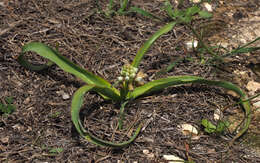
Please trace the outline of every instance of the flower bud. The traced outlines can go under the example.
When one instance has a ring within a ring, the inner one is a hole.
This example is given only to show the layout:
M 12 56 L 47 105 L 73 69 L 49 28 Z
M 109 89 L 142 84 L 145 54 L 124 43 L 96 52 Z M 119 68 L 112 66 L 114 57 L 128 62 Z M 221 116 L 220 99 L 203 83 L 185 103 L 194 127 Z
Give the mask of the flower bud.
M 121 77 L 120 75 L 118 78 L 118 81 L 122 81 L 123 79 L 122 75 Z
M 133 78 L 137 75 L 135 73 L 131 73 L 130 76 L 130 78 Z
M 138 82 L 139 82 L 143 80 L 143 78 L 142 77 L 138 77 L 134 80 Z
M 133 68 L 134 72 L 137 73 L 138 72 L 138 68 L 134 67 Z

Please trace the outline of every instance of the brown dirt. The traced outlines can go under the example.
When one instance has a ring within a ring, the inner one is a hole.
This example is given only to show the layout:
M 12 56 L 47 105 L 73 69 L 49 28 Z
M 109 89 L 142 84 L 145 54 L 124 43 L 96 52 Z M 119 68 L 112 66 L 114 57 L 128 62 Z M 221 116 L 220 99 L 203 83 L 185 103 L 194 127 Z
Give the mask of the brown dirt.
M 199 121 L 203 118 L 212 119 L 214 110 L 234 103 L 236 99 L 221 89 L 202 85 L 192 85 L 170 88 L 156 94 L 136 100 L 127 105 L 125 126 L 129 126 L 133 122 L 143 119 L 148 122 L 146 128 L 130 146 L 119 150 L 97 147 L 78 136 L 72 124 L 70 114 L 70 101 L 73 94 L 83 83 L 71 75 L 54 66 L 49 70 L 39 73 L 29 71 L 20 66 L 16 60 L 24 44 L 33 41 L 43 42 L 53 47 L 58 43 L 60 53 L 86 69 L 114 83 L 125 60 L 132 61 L 138 49 L 162 24 L 137 15 L 106 17 L 101 13 L 97 13 L 97 8 L 105 9 L 108 2 L 102 1 L 98 3 L 102 6 L 97 6 L 94 0 L 60 1 L 43 0 L 43 1 L 30 0 L 4 1 L 0 6 L 0 99 L 10 95 L 15 98 L 16 111 L 9 115 L 0 115 L 0 162 L 115 162 L 119 160 L 131 162 L 135 161 L 142 162 L 164 162 L 162 156 L 166 154 L 172 154 L 187 160 L 187 152 L 191 159 L 197 162 L 260 162 L 260 156 L 250 147 L 244 143 L 244 137 L 237 141 L 231 153 L 227 153 L 226 146 L 232 138 L 232 134 L 228 133 L 220 137 L 204 133 Z M 142 61 L 141 68 L 149 77 L 148 81 L 156 78 L 153 74 L 164 68 L 177 58 L 185 56 L 193 57 L 193 61 L 185 60 L 171 71 L 161 76 L 186 75 L 196 75 L 211 79 L 224 79 L 233 82 L 234 75 L 216 69 L 209 65 L 202 65 L 196 54 L 189 54 L 183 47 L 185 41 L 191 38 L 191 32 L 183 26 L 177 26 L 174 30 L 163 36 L 153 45 Z M 118 116 L 118 106 L 103 101 L 97 94 L 87 94 L 85 108 L 82 112 L 85 126 L 96 135 L 107 140 L 118 141 L 127 139 L 131 132 L 114 132 Z M 194 141 L 188 136 L 182 135 L 177 126 L 184 123 L 191 123 L 200 130 L 200 139 Z M 163 17 L 166 15 L 160 10 L 162 2 L 158 1 L 131 2 Z M 231 72 L 235 69 L 244 70 L 251 74 L 250 79 L 256 79 L 242 58 L 231 60 L 227 67 Z M 234 107 L 223 114 L 227 116 L 236 114 L 240 107 Z M 247 12 L 250 13 L 257 1 L 251 1 Z M 54 148 L 63 148 L 61 153 L 53 153 L 49 151 Z M 235 83 L 245 90 L 245 81 Z M 61 95 L 65 93 L 69 95 L 70 99 L 64 100 Z M 142 150 L 149 150 L 153 157 L 144 154 Z M 189 152 L 184 146 L 189 146 Z M 252 56 L 258 56 L 255 52 Z

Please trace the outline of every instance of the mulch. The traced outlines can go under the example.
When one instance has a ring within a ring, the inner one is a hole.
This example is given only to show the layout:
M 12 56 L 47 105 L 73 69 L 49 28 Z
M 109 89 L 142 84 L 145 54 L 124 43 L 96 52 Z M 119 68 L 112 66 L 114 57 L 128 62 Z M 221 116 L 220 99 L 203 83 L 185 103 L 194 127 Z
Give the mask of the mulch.
M 5 1 L 0 6 L 0 96 L 1 100 L 7 96 L 13 96 L 16 110 L 13 114 L 0 116 L 0 162 L 115 162 L 119 160 L 127 162 L 164 162 L 163 155 L 175 155 L 186 160 L 190 158 L 196 162 L 260 162 L 260 156 L 245 142 L 245 137 L 239 139 L 228 154 L 227 145 L 234 135 L 227 133 L 221 136 L 217 135 L 209 135 L 203 132 L 203 127 L 199 124 L 202 118 L 213 119 L 214 110 L 235 103 L 236 98 L 227 94 L 223 89 L 194 84 L 169 88 L 155 94 L 130 102 L 126 107 L 124 127 L 135 126 L 134 122 L 145 121 L 145 128 L 134 142 L 129 147 L 115 150 L 108 148 L 103 148 L 89 143 L 78 135 L 71 121 L 70 110 L 71 96 L 84 83 L 70 74 L 64 72 L 56 66 L 39 73 L 29 71 L 20 66 L 16 60 L 21 51 L 21 47 L 30 41 L 40 41 L 54 48 L 58 44 L 60 53 L 79 65 L 113 83 L 116 81 L 122 65 L 132 61 L 137 51 L 148 38 L 164 24 L 134 14 L 123 16 L 116 15 L 109 19 L 99 12 L 98 8 L 104 11 L 108 2 L 100 1 L 98 6 L 95 0 L 61 1 L 46 0 L 42 1 L 30 0 L 23 0 L 19 1 Z M 202 65 L 196 53 L 188 53 L 184 48 L 184 42 L 192 38 L 190 30 L 182 26 L 177 26 L 174 30 L 162 36 L 150 49 L 145 56 L 139 68 L 149 76 L 144 80 L 149 81 L 162 77 L 180 75 L 195 75 L 211 79 L 221 79 L 215 67 L 208 65 Z M 118 142 L 128 139 L 135 130 L 131 129 L 124 131 L 114 131 L 117 125 L 119 106 L 105 101 L 98 95 L 90 93 L 86 95 L 81 115 L 85 127 L 95 135 L 103 139 Z M 162 2 L 153 0 L 131 3 L 140 6 L 163 17 L 167 15 L 160 10 Z M 184 123 L 188 123 L 197 127 L 200 132 L 200 138 L 195 140 L 183 135 L 178 126 Z M 193 60 L 184 60 L 171 71 L 160 76 L 154 75 L 177 59 L 186 56 Z M 241 108 L 237 106 L 224 113 L 225 117 L 237 114 Z M 28 55 L 30 59 L 37 63 L 46 61 L 35 55 Z M 227 80 L 232 81 L 232 76 L 226 72 L 222 72 Z M 70 99 L 63 99 L 62 94 L 69 94 Z M 53 153 L 52 149 L 59 149 L 63 151 Z M 145 154 L 143 150 L 148 150 L 150 154 Z

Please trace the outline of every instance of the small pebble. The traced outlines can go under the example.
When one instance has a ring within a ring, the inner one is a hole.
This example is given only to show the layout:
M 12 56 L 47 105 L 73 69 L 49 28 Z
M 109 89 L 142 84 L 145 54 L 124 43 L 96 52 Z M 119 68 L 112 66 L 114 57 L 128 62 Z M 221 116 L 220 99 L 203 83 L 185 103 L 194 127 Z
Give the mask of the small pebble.
M 260 101 L 253 103 L 253 106 L 258 107 L 256 108 L 260 107 Z
M 63 99 L 66 100 L 70 98 L 70 96 L 66 93 L 65 92 L 62 96 Z
M 196 40 L 192 40 L 194 41 L 189 41 L 184 44 L 186 44 L 186 48 L 188 51 L 192 51 L 194 46 L 195 49 L 198 45 L 198 41 Z
M 200 3 L 202 1 L 200 0 L 190 0 L 191 2 L 196 3 Z
M 249 91 L 256 92 L 258 90 L 260 90 L 260 83 L 258 82 L 253 81 L 249 81 L 246 87 Z
M 214 112 L 214 120 L 217 121 L 221 119 L 222 119 L 223 115 L 222 111 L 220 109 L 216 109 Z
M 154 154 L 149 152 L 149 150 L 145 150 L 147 149 L 143 150 L 143 154 L 145 154 L 147 158 L 154 158 Z
M 183 134 L 183 135 L 187 136 L 188 135 L 197 136 L 198 134 L 198 130 L 193 126 L 189 124 L 183 124 L 177 127 L 181 128 L 181 130 Z
M 210 3 L 205 2 L 204 4 L 203 2 L 203 6 L 207 9 L 208 12 L 213 12 L 212 5 L 208 4 Z
M 24 101 L 25 106 L 26 105 L 30 103 L 30 97 L 27 97 Z
M 183 162 L 184 160 L 176 156 L 172 155 L 163 155 L 163 158 L 168 161 L 178 161 Z
M 147 149 L 143 150 L 143 154 L 147 154 L 145 155 L 149 154 L 149 150 L 145 150 Z
M 9 141 L 9 137 L 5 137 L 0 139 L 2 143 L 8 143 Z

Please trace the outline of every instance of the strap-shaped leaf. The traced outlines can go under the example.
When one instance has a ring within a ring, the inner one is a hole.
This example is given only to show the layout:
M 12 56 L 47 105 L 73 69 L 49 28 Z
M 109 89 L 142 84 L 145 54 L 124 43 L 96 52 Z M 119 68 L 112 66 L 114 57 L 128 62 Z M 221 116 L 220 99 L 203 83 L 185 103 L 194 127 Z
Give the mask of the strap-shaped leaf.
M 158 38 L 162 35 L 170 31 L 176 24 L 176 22 L 172 22 L 168 24 L 167 24 L 157 31 L 153 36 L 148 39 L 145 43 L 138 51 L 135 57 L 133 63 L 132 61 L 132 66 L 134 67 L 138 67 L 144 54 L 145 54 L 150 47 L 156 40 Z
M 245 121 L 244 126 L 240 131 L 233 139 L 230 144 L 233 144 L 234 140 L 235 140 L 244 134 L 247 130 L 251 121 L 251 111 L 249 102 L 246 100 L 247 98 L 246 94 L 239 88 L 235 85 L 229 82 L 221 81 L 208 80 L 200 77 L 190 76 L 176 76 L 174 77 L 170 77 L 152 81 L 152 82 L 147 83 L 142 86 L 136 88 L 133 92 L 129 93 L 128 98 L 129 99 L 133 99 L 138 97 L 139 96 L 163 89 L 170 86 L 179 85 L 190 83 L 194 83 L 203 84 L 221 87 L 235 92 L 240 95 L 241 103 L 243 107 L 245 114 Z
M 106 146 L 114 148 L 121 148 L 126 146 L 133 142 L 140 132 L 142 127 L 141 124 L 138 127 L 136 131 L 132 137 L 127 141 L 125 141 L 121 143 L 115 143 L 107 141 L 105 141 L 94 136 L 86 131 L 83 127 L 81 123 L 79 115 L 81 107 L 83 103 L 83 98 L 85 94 L 86 93 L 90 91 L 96 91 L 107 96 L 111 98 L 116 98 L 114 97 L 110 97 L 111 95 L 116 96 L 117 96 L 117 94 L 113 94 L 113 92 L 110 88 L 104 87 L 103 88 L 98 86 L 92 85 L 85 85 L 77 90 L 73 96 L 71 107 L 71 115 L 72 121 L 76 129 L 79 133 L 82 136 L 90 142 L 100 146 Z
M 128 98 L 131 99 L 137 98 L 138 96 L 150 93 L 152 92 L 161 90 L 167 87 L 175 85 L 179 85 L 188 83 L 192 83 L 200 79 L 200 78 L 189 76 L 176 76 L 174 77 L 163 78 L 161 79 L 155 80 L 145 84 L 142 86 L 135 88 L 133 92 L 129 93 L 129 94 Z
M 24 67 L 32 71 L 38 72 L 49 68 L 53 65 L 54 65 L 54 63 L 50 61 L 49 61 L 45 64 L 38 64 L 36 65 L 29 62 L 24 58 L 23 54 L 18 57 L 18 62 Z
M 46 45 L 42 43 L 36 42 L 32 42 L 27 44 L 22 48 L 22 53 L 18 58 L 18 62 L 25 67 L 32 70 L 37 67 L 32 67 L 32 63 L 31 65 L 23 56 L 25 52 L 31 51 L 35 52 L 39 55 L 53 62 L 59 66 L 59 67 L 65 71 L 70 73 L 76 76 L 84 81 L 89 84 L 94 84 L 96 85 L 110 87 L 111 85 L 109 82 L 102 78 L 93 74 L 90 72 L 78 66 L 63 56 L 61 55 L 56 51 Z M 49 65 L 42 65 L 43 68 Z M 40 67 L 39 67 L 37 68 L 42 68 Z
M 135 12 L 141 14 L 143 16 L 153 19 L 161 21 L 163 21 L 163 19 L 149 12 L 137 7 L 131 7 L 130 10 L 130 12 Z

